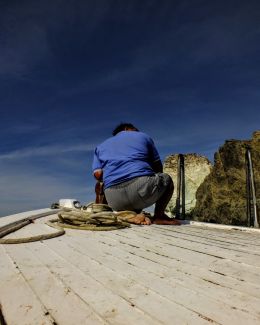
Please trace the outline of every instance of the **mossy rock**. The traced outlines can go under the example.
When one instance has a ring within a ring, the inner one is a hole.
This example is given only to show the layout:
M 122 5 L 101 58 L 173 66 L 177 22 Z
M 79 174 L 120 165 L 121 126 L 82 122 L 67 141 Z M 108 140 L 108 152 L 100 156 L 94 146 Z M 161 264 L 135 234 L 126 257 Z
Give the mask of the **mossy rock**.
M 250 147 L 254 172 L 256 194 L 258 205 L 258 217 L 260 213 L 260 131 L 255 131 L 251 140 L 228 140 L 225 143 L 214 156 L 214 165 L 210 174 L 206 177 L 204 181 L 199 187 L 196 193 L 196 205 L 192 213 L 194 219 L 201 221 L 235 225 L 248 225 L 247 214 L 246 171 L 245 164 L 245 158 L 246 148 Z

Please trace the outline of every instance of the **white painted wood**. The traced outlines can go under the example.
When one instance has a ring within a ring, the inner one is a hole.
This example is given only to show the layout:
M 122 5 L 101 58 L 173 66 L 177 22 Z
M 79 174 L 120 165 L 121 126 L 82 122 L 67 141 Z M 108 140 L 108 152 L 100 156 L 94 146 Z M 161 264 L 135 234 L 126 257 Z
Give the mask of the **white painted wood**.
M 246 227 L 240 226 L 226 225 L 211 223 L 194 221 L 190 220 L 191 221 L 183 221 L 183 224 L 186 224 L 201 227 L 207 227 L 215 229 L 232 230 L 236 230 L 246 232 L 250 232 L 259 233 L 260 235 L 260 228 L 256 228 Z
M 24 238 L 28 237 L 56 232 L 57 230 L 45 224 L 46 221 L 52 219 L 56 219 L 56 215 L 51 215 L 46 217 L 45 217 L 35 220 L 34 223 L 31 223 L 22 228 L 21 228 L 16 231 L 5 236 L 4 238 Z
M 66 238 L 62 241 L 56 242 L 52 241 L 46 242 L 46 244 L 66 259 L 71 261 L 75 266 L 83 272 L 89 274 L 98 281 L 115 293 L 119 295 L 136 307 L 152 317 L 153 319 L 166 324 L 170 324 L 174 318 L 175 323 L 182 324 L 190 323 L 195 324 L 209 323 L 196 313 L 163 297 L 159 294 L 155 292 L 149 287 L 139 283 L 134 278 L 129 276 L 127 269 L 129 269 L 129 264 L 125 263 L 125 269 L 122 273 L 110 268 L 106 265 L 100 263 L 96 258 L 92 258 L 86 254 L 86 250 L 81 246 L 78 250 L 71 242 L 70 238 Z M 129 320 L 127 316 L 127 324 Z
M 6 253 L 4 247 L 0 245 L 0 255 L 1 259 L 0 268 L 0 302 L 2 306 L 2 310 L 5 320 L 8 325 L 26 325 L 45 324 L 43 325 L 53 324 L 54 320 L 49 314 L 46 308 L 45 308 L 28 283 L 24 278 L 19 268 Z
M 169 254 L 167 251 L 158 253 L 158 249 L 154 247 L 149 238 L 147 240 L 143 239 L 142 242 L 142 246 L 135 241 L 135 235 L 139 235 L 136 230 L 135 233 L 130 235 L 128 240 L 124 240 L 125 245 L 120 245 L 120 248 L 126 251 L 126 256 L 135 252 L 135 248 L 138 248 L 138 255 L 144 259 L 158 263 L 161 267 L 166 266 L 173 270 L 182 272 L 186 275 L 196 277 L 200 277 L 206 281 L 215 283 L 218 285 L 223 286 L 244 292 L 254 296 L 260 298 L 260 282 L 259 277 L 252 283 L 235 278 L 221 272 L 217 272 L 213 271 L 207 267 L 207 258 L 204 263 L 194 264 L 193 260 L 196 256 L 196 255 L 191 259 L 189 254 L 187 260 L 185 257 L 186 250 L 184 250 L 182 254 L 177 254 L 177 250 L 172 249 Z M 106 236 L 103 236 L 103 239 L 110 250 L 111 245 L 117 244 L 118 239 L 109 237 L 106 241 Z M 150 269 L 155 270 L 151 265 Z M 123 235 L 128 235 L 125 231 Z M 120 234 L 122 237 L 123 231 Z
M 34 215 L 45 212 L 49 212 L 53 211 L 54 215 L 56 211 L 48 208 L 44 208 L 46 209 L 41 209 L 29 211 L 24 212 L 8 216 L 2 217 L 0 217 L 0 227 L 5 225 L 11 222 L 17 221 L 28 217 L 32 215 Z
M 74 324 L 104 324 L 105 322 L 99 318 L 91 308 L 77 295 L 72 292 L 69 287 L 65 285 L 62 279 L 56 277 L 52 273 L 48 265 L 44 265 L 37 257 L 28 250 L 27 245 L 34 245 L 34 243 L 28 244 L 6 245 L 6 250 L 12 259 L 14 261 L 15 261 L 24 277 L 37 296 L 53 318 L 59 324 L 69 325 Z
M 260 297 L 260 290 L 255 292 L 258 297 L 258 300 L 251 296 L 251 291 L 248 291 L 248 286 L 244 287 L 239 287 L 237 282 L 233 287 L 229 285 L 230 278 L 228 282 L 228 287 L 222 281 L 221 277 L 217 276 L 217 277 L 212 276 L 208 278 L 210 275 L 205 271 L 198 268 L 193 269 L 189 266 L 185 268 L 181 263 L 172 259 L 167 263 L 168 259 L 163 256 L 158 255 L 154 257 L 150 253 L 148 256 L 144 249 L 143 252 L 140 246 L 137 253 L 135 251 L 135 256 L 141 257 L 136 263 L 141 267 L 144 263 L 149 264 L 148 268 L 160 276 L 164 276 L 170 274 L 174 282 L 178 280 L 179 283 L 187 288 L 196 288 L 196 291 L 212 297 L 229 304 L 234 304 L 242 310 L 246 303 L 255 310 L 255 314 L 257 315 L 259 311 Z M 134 248 L 132 248 L 131 258 L 134 254 Z M 169 269 L 161 267 L 166 265 Z M 148 260 L 144 262 L 146 256 Z M 251 287 L 255 290 L 255 285 Z
M 248 264 L 253 266 L 260 267 L 260 248 L 252 250 L 248 247 L 249 248 L 243 250 L 238 248 L 235 244 L 227 245 L 213 244 L 207 239 L 195 238 L 190 236 L 185 238 L 185 235 L 180 235 L 176 233 L 167 232 L 163 232 L 163 233 L 159 231 L 160 237 L 159 236 L 160 243 L 165 244 L 171 245 L 173 241 L 177 245 L 186 249 L 195 250 L 199 252 L 223 258 L 228 259 L 235 262 Z M 153 236 L 154 233 L 158 234 L 158 230 L 153 227 L 147 231 L 147 229 L 139 231 L 141 235 L 145 234 Z
M 134 226 L 129 229 L 105 232 L 97 232 L 73 230 L 68 229 L 64 236 L 41 242 L 16 245 L 5 245 L 0 248 L 0 300 L 8 325 L 15 324 L 19 316 L 22 321 L 18 324 L 50 324 L 54 322 L 61 324 L 156 324 L 250 324 L 255 325 L 260 323 L 260 237 L 258 232 L 246 232 L 189 225 L 183 225 L 179 227 L 151 225 L 142 227 Z M 44 224 L 46 220 L 56 218 L 55 214 L 38 220 L 7 237 L 23 237 L 55 231 Z M 0 218 L 0 226 L 7 223 L 7 218 L 11 221 L 26 217 L 25 215 Z M 11 300 L 17 286 L 18 290 L 17 299 Z M 26 306 L 32 306 L 28 312 Z
M 228 240 L 228 242 L 239 244 L 243 245 L 243 244 L 256 246 L 260 246 L 260 237 L 258 234 L 252 233 L 238 233 L 235 231 L 226 231 L 212 228 L 210 229 L 206 228 L 202 228 L 190 226 L 185 226 L 177 227 L 169 229 L 164 228 L 161 226 L 157 226 L 157 228 L 159 228 L 163 231 L 169 230 L 167 232 L 177 231 L 181 233 L 189 234 L 195 236 L 202 236 L 210 239 L 224 240 L 224 241 Z
M 26 244 L 27 249 L 33 252 L 34 255 L 49 269 L 53 276 L 63 282 L 66 288 L 69 288 L 70 292 L 80 297 L 84 301 L 106 322 L 110 324 L 123 324 L 125 319 L 125 315 L 128 315 L 127 320 L 128 324 L 161 324 L 156 320 L 136 307 L 132 302 L 121 297 L 118 292 L 114 293 L 92 277 L 91 274 L 85 274 L 81 271 L 68 260 L 66 260 L 52 250 L 51 251 L 45 243 Z M 31 227 L 30 235 L 35 235 L 39 230 Z M 42 228 L 43 233 L 45 231 L 46 225 L 38 225 L 38 228 Z M 56 239 L 56 243 L 63 240 Z
M 243 233 L 243 236 L 235 236 L 234 231 L 226 231 L 214 229 L 209 230 L 204 228 L 200 228 L 191 226 L 185 226 L 168 228 L 164 228 L 161 226 L 155 226 L 158 232 L 166 235 L 175 234 L 180 234 L 188 237 L 199 238 L 204 238 L 215 243 L 217 242 L 225 244 L 235 244 L 236 247 L 244 246 L 253 248 L 256 246 L 260 246 L 260 235 L 251 234 L 247 233 Z
M 60 253 L 52 250 L 50 251 L 43 246 L 39 244 L 38 247 L 34 247 L 35 252 L 41 256 L 41 259 L 48 263 L 50 268 L 55 276 L 63 279 L 67 286 L 69 286 L 71 290 L 77 294 L 92 307 L 94 311 L 110 324 L 124 324 L 125 320 L 129 324 L 161 324 L 161 322 L 155 319 L 141 309 L 134 301 L 124 296 L 120 295 L 118 288 L 119 282 L 115 281 L 112 286 L 108 287 L 101 282 L 99 277 L 95 277 L 95 274 L 91 272 L 91 267 L 87 264 L 87 269 L 83 270 L 76 265 L 70 263 L 75 252 L 66 247 L 64 248 L 70 251 L 69 259 L 65 259 Z M 85 259 L 83 255 L 78 256 L 81 261 Z M 103 276 L 107 275 L 106 271 L 102 266 L 103 272 Z M 124 283 L 127 289 L 129 285 L 129 281 Z
M 148 238 L 135 238 L 135 234 L 133 233 L 131 238 L 127 238 L 127 234 L 125 237 L 121 235 L 117 234 L 114 240 L 119 241 L 120 245 L 126 243 L 128 248 L 132 246 L 135 247 L 144 247 L 149 253 L 150 249 L 158 255 L 163 255 L 175 259 L 184 261 L 190 264 L 193 264 L 198 266 L 202 266 L 212 271 L 218 272 L 229 276 L 242 281 L 246 281 L 253 284 L 255 283 L 259 283 L 259 275 L 258 268 L 245 264 L 232 261 L 228 259 L 223 258 L 216 254 L 214 255 L 205 253 L 195 249 L 189 249 L 179 245 L 174 243 L 174 241 L 170 244 L 164 244 L 160 243 L 159 237 L 151 236 L 152 239 Z
M 118 248 L 116 243 L 107 248 L 108 244 L 107 237 L 102 244 L 95 245 L 96 241 L 92 240 L 87 249 L 86 254 L 96 259 L 101 263 L 108 266 L 118 272 L 121 272 L 130 277 L 140 282 L 167 299 L 183 306 L 214 322 L 223 324 L 245 324 L 245 320 L 249 324 L 255 324 L 260 320 L 259 317 L 243 311 L 236 308 L 235 313 L 233 307 L 228 306 L 224 303 L 211 298 L 205 294 L 200 294 L 192 288 L 186 288 L 178 283 L 169 283 L 169 277 L 170 269 L 166 268 L 165 267 L 162 273 L 160 263 L 151 263 L 135 254 L 135 250 L 139 251 L 137 247 L 133 247 L 132 254 L 126 256 L 125 252 Z M 77 248 L 80 249 L 83 241 L 77 238 Z M 76 245 L 74 236 L 72 239 L 74 245 Z
M 237 231 L 226 231 L 212 228 L 210 229 L 206 228 L 202 228 L 190 226 L 186 226 L 166 228 L 162 226 L 157 226 L 157 230 L 159 227 L 161 231 L 170 232 L 177 232 L 185 234 L 194 236 L 195 237 L 203 237 L 220 240 L 226 241 L 228 240 L 229 242 L 243 245 L 244 244 L 248 245 L 252 244 L 258 246 L 260 246 L 260 237 L 258 234 L 252 233 L 245 233 L 245 232 L 241 234 L 236 232 Z

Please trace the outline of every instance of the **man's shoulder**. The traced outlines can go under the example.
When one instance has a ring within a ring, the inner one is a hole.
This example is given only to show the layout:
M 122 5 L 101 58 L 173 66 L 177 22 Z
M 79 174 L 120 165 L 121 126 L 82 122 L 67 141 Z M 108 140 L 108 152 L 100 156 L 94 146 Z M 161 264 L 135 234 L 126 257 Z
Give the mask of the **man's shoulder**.
M 137 132 L 135 133 L 137 133 L 141 136 L 143 137 L 150 138 L 146 133 L 139 131 Z
M 144 141 L 149 142 L 153 140 L 146 134 L 146 133 L 138 131 L 139 132 L 133 131 L 122 131 L 115 136 L 110 137 L 105 140 L 100 144 L 99 143 L 98 148 L 106 147 L 112 145 L 114 145 L 118 143 L 127 142 L 129 139 L 134 138 Z
M 151 137 L 147 134 L 143 132 L 137 132 L 140 133 L 140 137 L 146 141 L 150 143 L 151 141 L 153 144 L 153 141 Z
M 106 147 L 110 145 L 111 142 L 114 142 L 114 138 L 113 140 L 114 137 L 109 137 L 111 138 L 108 138 L 102 142 L 97 146 L 97 149 L 101 149 L 102 147 Z
M 135 137 L 149 140 L 150 138 L 151 140 L 150 136 L 143 132 L 139 131 L 130 131 L 132 132 L 128 132 L 128 136 L 131 137 Z

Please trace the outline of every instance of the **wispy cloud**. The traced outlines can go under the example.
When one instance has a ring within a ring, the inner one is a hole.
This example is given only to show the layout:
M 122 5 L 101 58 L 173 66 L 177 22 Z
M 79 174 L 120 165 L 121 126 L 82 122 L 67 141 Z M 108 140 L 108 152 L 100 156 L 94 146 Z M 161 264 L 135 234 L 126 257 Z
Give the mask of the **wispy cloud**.
M 65 177 L 63 178 L 41 174 L 35 167 L 25 168 L 17 170 L 17 168 L 5 166 L 4 172 L 0 172 L 0 216 L 11 214 L 28 210 L 50 207 L 50 204 L 57 201 L 62 198 L 75 198 L 79 200 L 83 203 L 94 200 L 94 187 L 90 181 L 88 186 L 83 183 L 85 182 L 72 183 L 70 178 Z
M 0 160 L 13 160 L 32 157 L 49 156 L 74 152 L 92 152 L 94 147 L 93 145 L 81 143 L 77 143 L 79 144 L 69 145 L 54 145 L 38 147 L 30 147 L 12 151 L 7 153 L 1 154 L 0 155 Z

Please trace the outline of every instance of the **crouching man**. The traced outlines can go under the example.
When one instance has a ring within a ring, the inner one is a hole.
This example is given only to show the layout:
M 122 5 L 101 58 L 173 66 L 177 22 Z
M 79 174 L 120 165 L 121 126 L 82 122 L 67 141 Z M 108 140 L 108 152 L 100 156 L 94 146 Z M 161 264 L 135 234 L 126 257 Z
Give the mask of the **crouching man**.
M 137 213 L 132 223 L 141 225 L 160 224 L 179 225 L 179 221 L 168 217 L 165 213 L 165 209 L 173 193 L 174 189 L 173 181 L 169 175 L 163 172 L 162 163 L 157 150 L 152 139 L 146 134 L 140 131 L 133 125 L 129 123 L 122 123 L 114 129 L 112 136 L 96 147 L 92 167 L 95 178 L 104 184 L 104 193 L 106 201 L 111 208 L 116 211 L 129 210 Z M 142 210 L 154 204 L 155 203 L 154 215 L 152 220 L 143 213 Z

